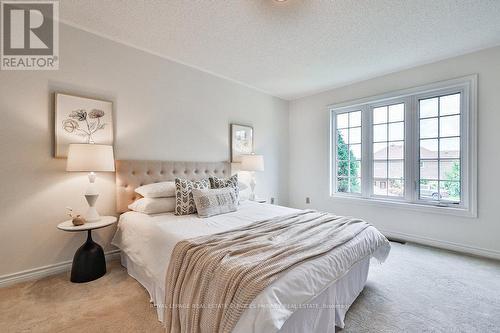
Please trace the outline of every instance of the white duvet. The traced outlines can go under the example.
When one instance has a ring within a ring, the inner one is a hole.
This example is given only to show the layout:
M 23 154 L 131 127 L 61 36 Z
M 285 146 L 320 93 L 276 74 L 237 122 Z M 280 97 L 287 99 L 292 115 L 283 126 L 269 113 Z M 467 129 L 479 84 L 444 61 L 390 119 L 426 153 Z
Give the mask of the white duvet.
M 159 308 L 159 319 L 163 321 L 163 305 L 166 272 L 173 248 L 181 240 L 224 231 L 242 226 L 261 220 L 292 213 L 298 210 L 285 207 L 245 201 L 239 207 L 238 211 L 208 218 L 200 218 L 195 215 L 176 216 L 172 213 L 151 215 L 134 212 L 122 213 L 112 244 L 121 249 L 136 265 L 141 266 L 150 283 L 149 290 L 152 300 Z M 243 314 L 233 332 L 277 332 L 294 311 L 294 307 L 288 305 L 302 305 L 308 302 L 344 275 L 353 265 L 371 255 L 382 261 L 388 256 L 390 246 L 374 227 L 369 227 L 350 241 L 324 256 L 304 263 L 289 271 L 269 286 L 255 298 L 251 305 Z

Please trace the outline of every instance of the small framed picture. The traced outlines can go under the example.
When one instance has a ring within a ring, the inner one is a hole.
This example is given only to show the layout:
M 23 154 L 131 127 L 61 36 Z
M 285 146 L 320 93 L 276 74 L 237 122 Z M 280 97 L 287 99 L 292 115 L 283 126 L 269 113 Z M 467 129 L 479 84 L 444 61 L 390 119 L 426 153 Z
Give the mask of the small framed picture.
M 55 93 L 55 157 L 60 158 L 67 157 L 68 145 L 71 143 L 91 143 L 111 145 L 113 144 L 112 102 L 58 93 Z
M 253 132 L 253 128 L 250 126 L 235 124 L 231 124 L 231 162 L 236 163 L 241 162 L 241 156 L 243 155 L 252 154 L 254 146 L 253 139 L 254 134 Z

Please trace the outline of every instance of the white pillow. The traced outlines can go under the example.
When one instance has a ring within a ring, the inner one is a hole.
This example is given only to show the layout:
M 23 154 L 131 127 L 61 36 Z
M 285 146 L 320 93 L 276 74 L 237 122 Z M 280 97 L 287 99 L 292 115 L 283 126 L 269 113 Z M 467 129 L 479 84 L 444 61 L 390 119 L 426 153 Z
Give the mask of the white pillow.
M 239 201 L 240 203 L 244 201 L 249 200 L 251 194 L 251 190 L 250 189 L 245 183 L 241 182 L 238 183 L 239 191 Z
M 251 195 L 251 191 L 249 190 L 241 191 L 240 189 L 239 196 L 239 200 L 240 204 L 241 202 L 249 200 Z
M 175 209 L 175 203 L 176 205 L 175 197 L 168 198 L 142 198 L 135 201 L 127 207 L 134 211 L 143 213 L 148 214 L 153 214 L 169 212 L 173 212 Z
M 245 183 L 239 181 L 238 183 L 238 187 L 240 191 L 243 191 L 249 188 Z
M 175 197 L 175 181 L 164 181 L 166 182 L 161 182 L 144 185 L 139 187 L 135 189 L 135 192 L 139 194 L 145 198 Z
M 218 189 L 193 189 L 192 192 L 197 212 L 199 217 L 208 217 L 226 213 L 236 211 L 238 207 L 238 202 L 234 187 L 225 187 Z

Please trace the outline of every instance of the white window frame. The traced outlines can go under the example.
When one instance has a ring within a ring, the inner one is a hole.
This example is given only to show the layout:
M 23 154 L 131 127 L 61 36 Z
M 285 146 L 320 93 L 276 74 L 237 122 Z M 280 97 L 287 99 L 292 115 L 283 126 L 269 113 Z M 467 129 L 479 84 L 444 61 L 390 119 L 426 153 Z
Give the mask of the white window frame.
M 367 131 L 365 129 L 365 114 L 364 110 L 356 106 L 342 109 L 343 110 L 336 113 L 336 114 L 353 112 L 362 111 L 361 122 L 361 168 L 362 172 L 361 177 L 361 193 L 355 192 L 335 192 L 339 195 L 343 195 L 361 197 L 364 190 L 364 179 L 365 175 L 363 165 L 363 161 L 365 157 L 365 135 Z M 333 121 L 331 121 L 332 127 L 330 131 L 331 154 L 330 163 L 330 177 L 332 180 L 329 184 L 335 183 L 334 187 L 330 187 L 330 193 L 337 188 L 337 168 L 336 164 L 337 150 L 337 142 L 336 123 Z
M 397 97 L 382 101 L 368 103 L 367 108 L 367 113 L 369 116 L 369 125 L 370 127 L 368 135 L 369 139 L 368 143 L 370 147 L 367 157 L 369 158 L 370 165 L 368 166 L 368 170 L 370 182 L 367 186 L 367 197 L 382 200 L 401 202 L 405 202 L 408 198 L 407 196 L 408 188 L 408 178 L 409 172 L 407 164 L 407 154 L 408 138 L 407 134 L 408 130 L 407 128 L 408 124 L 407 118 L 409 113 L 409 99 L 406 97 Z M 381 196 L 373 194 L 373 187 L 371 182 L 373 181 L 373 124 L 372 120 L 373 114 L 373 109 L 379 107 L 386 106 L 396 104 L 405 104 L 404 119 L 404 123 L 405 127 L 404 134 L 404 171 L 403 175 L 404 181 L 404 197 L 397 197 Z
M 330 190 L 330 196 L 335 199 L 356 200 L 370 205 L 395 206 L 407 209 L 471 217 L 477 217 L 477 74 L 435 83 L 338 104 L 329 105 L 328 110 L 330 117 L 330 146 L 329 150 Z M 421 200 L 418 195 L 419 167 L 419 99 L 456 93 L 461 92 L 460 136 L 461 184 L 461 204 Z M 403 197 L 389 197 L 373 195 L 373 171 L 372 140 L 373 136 L 372 111 L 374 107 L 405 102 L 404 170 L 405 190 Z M 336 114 L 353 111 L 362 111 L 361 194 L 355 193 L 336 192 L 337 185 L 336 168 Z

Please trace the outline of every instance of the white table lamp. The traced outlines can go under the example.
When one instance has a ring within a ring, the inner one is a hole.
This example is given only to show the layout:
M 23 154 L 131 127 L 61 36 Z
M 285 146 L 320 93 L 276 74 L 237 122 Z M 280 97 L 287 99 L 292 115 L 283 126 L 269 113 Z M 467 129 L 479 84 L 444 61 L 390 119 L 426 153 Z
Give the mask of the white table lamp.
M 95 185 L 96 176 L 95 172 L 114 172 L 115 168 L 113 151 L 113 147 L 109 145 L 91 144 L 69 144 L 66 171 L 89 172 L 88 176 L 89 180 L 89 185 L 85 193 L 85 197 L 89 206 L 88 210 L 84 217 L 89 222 L 94 222 L 100 220 L 100 217 L 95 207 L 96 202 L 99 194 Z
M 256 187 L 255 171 L 264 171 L 264 160 L 262 155 L 249 154 L 251 155 L 243 155 L 241 161 L 241 165 L 240 170 L 245 171 L 251 171 L 251 179 L 250 183 L 251 191 L 250 200 L 255 200 L 255 185 Z

